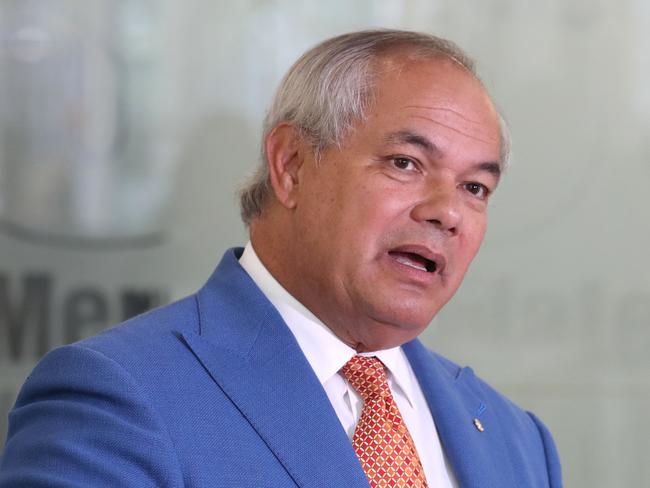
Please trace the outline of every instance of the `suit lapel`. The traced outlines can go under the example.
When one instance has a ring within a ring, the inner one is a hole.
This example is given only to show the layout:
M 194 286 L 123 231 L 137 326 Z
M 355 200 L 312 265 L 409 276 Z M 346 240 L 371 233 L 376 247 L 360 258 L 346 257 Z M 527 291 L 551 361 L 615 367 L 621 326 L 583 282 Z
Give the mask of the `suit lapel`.
M 442 359 L 425 348 L 419 341 L 415 340 L 403 346 L 405 352 L 417 377 L 430 409 L 445 453 L 453 469 L 460 486 L 471 486 L 485 488 L 501 488 L 515 485 L 511 464 L 499 422 L 487 401 L 480 396 L 481 388 L 472 371 L 468 368 L 454 370 L 451 366 L 443 365 Z M 475 423 L 476 418 L 484 430 L 481 432 Z
M 310 488 L 333 486 L 368 488 L 367 481 L 349 440 L 316 376 L 291 333 L 276 311 L 239 265 L 235 253 L 231 250 L 226 255 L 207 284 L 198 294 L 200 328 L 198 332 L 188 331 L 181 333 L 188 345 L 219 386 L 245 417 L 294 480 L 299 487 Z

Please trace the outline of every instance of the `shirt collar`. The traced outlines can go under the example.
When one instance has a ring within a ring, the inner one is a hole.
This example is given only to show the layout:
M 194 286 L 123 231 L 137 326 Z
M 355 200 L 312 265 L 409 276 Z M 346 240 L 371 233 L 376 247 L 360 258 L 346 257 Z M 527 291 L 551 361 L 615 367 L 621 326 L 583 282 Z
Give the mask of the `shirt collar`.
M 278 311 L 296 339 L 299 345 L 322 385 L 333 376 L 356 354 L 355 350 L 343 342 L 317 317 L 301 303 L 292 296 L 269 272 L 258 257 L 251 243 L 247 242 L 239 263 Z M 401 347 L 362 354 L 378 357 L 387 368 L 389 376 L 402 391 L 412 406 L 415 407 L 414 392 L 416 378 Z

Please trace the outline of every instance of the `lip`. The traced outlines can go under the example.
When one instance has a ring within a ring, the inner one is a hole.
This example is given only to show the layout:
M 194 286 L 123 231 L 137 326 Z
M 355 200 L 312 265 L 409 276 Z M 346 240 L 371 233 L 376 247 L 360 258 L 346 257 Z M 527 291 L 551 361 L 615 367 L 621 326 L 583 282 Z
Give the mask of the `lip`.
M 417 273 L 423 276 L 433 276 L 440 275 L 443 273 L 446 266 L 446 259 L 442 253 L 436 251 L 425 245 L 413 243 L 409 243 L 396 246 L 390 249 L 387 254 L 396 263 L 414 273 Z M 434 263 L 435 263 L 435 271 L 427 271 L 410 266 L 400 261 L 395 255 L 396 253 L 403 254 L 414 254 Z

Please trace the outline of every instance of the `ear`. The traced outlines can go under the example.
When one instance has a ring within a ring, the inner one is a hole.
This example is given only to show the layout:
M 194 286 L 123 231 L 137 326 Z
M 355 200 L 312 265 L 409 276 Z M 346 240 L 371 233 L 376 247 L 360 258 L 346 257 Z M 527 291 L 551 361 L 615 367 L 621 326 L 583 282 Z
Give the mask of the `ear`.
M 265 150 L 271 182 L 277 200 L 287 208 L 294 208 L 296 204 L 296 195 L 300 180 L 300 170 L 303 166 L 305 153 L 305 145 L 299 132 L 291 123 L 280 123 L 267 136 L 265 142 Z

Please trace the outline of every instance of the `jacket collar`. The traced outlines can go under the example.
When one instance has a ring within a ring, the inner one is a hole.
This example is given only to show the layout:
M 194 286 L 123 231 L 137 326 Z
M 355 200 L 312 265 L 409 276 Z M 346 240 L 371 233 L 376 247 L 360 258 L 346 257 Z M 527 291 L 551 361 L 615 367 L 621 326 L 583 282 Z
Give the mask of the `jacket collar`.
M 331 486 L 368 488 L 368 482 L 346 434 L 339 421 L 321 385 L 289 330 L 277 312 L 240 266 L 237 259 L 242 249 L 228 251 L 207 284 L 198 292 L 199 330 L 182 333 L 185 341 L 218 385 L 248 420 L 297 484 L 304 488 Z
M 483 393 L 487 387 L 474 374 L 470 368 L 461 368 L 425 348 L 419 340 L 414 340 L 403 347 L 422 389 L 435 422 L 442 445 L 460 486 L 477 486 L 477 480 L 480 480 L 480 486 L 487 488 L 500 488 L 506 486 L 516 486 L 500 422 Z

